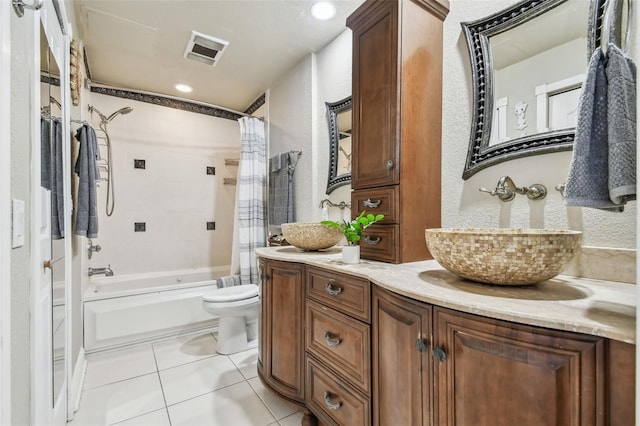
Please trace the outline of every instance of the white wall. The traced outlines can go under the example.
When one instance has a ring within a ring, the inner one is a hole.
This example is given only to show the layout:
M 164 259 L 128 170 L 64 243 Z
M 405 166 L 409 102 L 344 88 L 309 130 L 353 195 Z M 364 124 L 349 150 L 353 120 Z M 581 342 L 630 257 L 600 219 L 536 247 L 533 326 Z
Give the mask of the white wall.
M 466 43 L 459 23 L 479 19 L 515 3 L 515 1 L 495 1 L 451 0 L 450 11 L 444 24 L 443 107 L 442 226 L 474 227 L 493 226 L 565 228 L 583 230 L 583 245 L 614 248 L 636 248 L 636 202 L 629 203 L 624 213 L 608 213 L 597 210 L 565 207 L 559 192 L 552 189 L 558 184 L 565 182 L 572 152 L 565 152 L 542 155 L 509 161 L 484 169 L 465 181 L 461 178 L 469 142 L 469 130 L 471 125 L 472 97 L 471 74 Z M 494 188 L 499 178 L 508 174 L 519 186 L 543 183 L 549 191 L 547 198 L 541 201 L 529 201 L 526 197 L 518 196 L 513 202 L 504 203 L 493 197 L 478 191 L 479 187 Z
M 295 221 L 317 221 L 321 219 L 321 211 L 319 204 L 322 199 L 329 198 L 335 203 L 350 201 L 350 184 L 333 191 L 330 197 L 325 194 L 328 175 L 329 141 L 325 102 L 334 102 L 351 95 L 351 31 L 347 29 L 318 53 L 308 55 L 270 90 L 269 107 L 270 138 L 269 143 L 269 155 L 272 156 L 280 152 L 291 150 L 303 150 L 294 175 L 295 207 Z M 330 209 L 330 219 L 340 219 L 340 210 Z
M 99 233 L 92 243 L 101 245 L 102 251 L 94 254 L 88 266 L 104 267 L 109 264 L 117 275 L 219 266 L 230 264 L 236 185 L 223 185 L 224 177 L 237 177 L 237 166 L 225 166 L 224 158 L 239 158 L 240 144 L 239 125 L 234 121 L 93 93 L 87 101 L 107 116 L 126 105 L 134 108 L 130 114 L 117 116 L 107 125 L 112 145 L 115 204 L 114 215 L 107 217 L 105 211 L 107 182 L 99 182 L 98 197 Z M 134 169 L 134 159 L 146 160 L 146 169 Z M 146 232 L 134 232 L 135 222 L 145 222 Z M 205 228 L 208 221 L 214 221 L 216 229 L 212 231 Z M 100 121 L 94 113 L 91 124 L 97 129 Z M 206 166 L 215 167 L 215 176 L 206 174 Z M 106 147 L 101 147 L 101 156 L 106 159 Z

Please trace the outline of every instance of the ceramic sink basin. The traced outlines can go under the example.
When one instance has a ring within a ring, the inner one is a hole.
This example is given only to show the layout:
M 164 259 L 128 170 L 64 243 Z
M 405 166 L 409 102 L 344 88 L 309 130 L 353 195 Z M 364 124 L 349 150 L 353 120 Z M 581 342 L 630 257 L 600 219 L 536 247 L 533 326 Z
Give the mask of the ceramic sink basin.
M 582 233 L 578 231 L 538 229 L 492 228 L 443 228 L 439 229 L 425 229 L 426 245 L 436 261 L 446 269 L 464 278 L 484 283 L 500 285 L 529 285 L 552 278 L 564 269 L 579 249 Z
M 331 247 L 337 244 L 343 236 L 342 231 L 338 228 L 334 228 L 318 223 L 293 222 L 295 223 L 285 223 L 281 225 L 283 235 L 290 244 L 300 249 L 312 251 L 324 249 Z

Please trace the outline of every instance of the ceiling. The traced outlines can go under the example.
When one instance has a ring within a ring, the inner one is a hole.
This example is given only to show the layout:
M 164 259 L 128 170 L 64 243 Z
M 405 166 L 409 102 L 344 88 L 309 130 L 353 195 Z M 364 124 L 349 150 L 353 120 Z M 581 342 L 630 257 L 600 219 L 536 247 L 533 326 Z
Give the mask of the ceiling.
M 333 0 L 338 12 L 330 21 L 318 21 L 311 17 L 310 11 L 312 0 L 80 0 L 73 0 L 79 27 L 79 38 L 84 42 L 92 82 L 113 86 L 168 95 L 207 103 L 239 111 L 244 110 L 309 53 L 319 51 L 346 29 L 345 18 L 361 4 L 364 0 Z M 192 30 L 228 41 L 228 46 L 215 66 L 183 58 Z M 193 92 L 185 94 L 174 89 L 177 83 L 183 83 L 193 87 Z

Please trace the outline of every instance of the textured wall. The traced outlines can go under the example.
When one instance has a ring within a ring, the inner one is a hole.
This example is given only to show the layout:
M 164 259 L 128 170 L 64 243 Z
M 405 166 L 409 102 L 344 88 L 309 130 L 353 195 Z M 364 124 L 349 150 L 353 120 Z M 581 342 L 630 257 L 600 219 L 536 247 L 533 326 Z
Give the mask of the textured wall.
M 502 163 L 481 171 L 464 182 L 461 177 L 468 148 L 472 106 L 472 89 L 469 62 L 466 43 L 459 23 L 479 19 L 515 3 L 515 1 L 477 1 L 451 0 L 450 11 L 444 25 L 443 108 L 442 225 L 466 227 L 494 226 L 567 228 L 584 231 L 583 245 L 620 248 L 636 248 L 636 203 L 632 202 L 623 213 L 609 213 L 591 209 L 566 208 L 559 193 L 553 189 L 555 185 L 565 182 L 572 152 L 565 152 L 535 156 Z M 479 187 L 494 188 L 499 178 L 508 174 L 519 186 L 543 183 L 550 192 L 544 201 L 529 201 L 525 196 L 518 196 L 513 202 L 505 203 L 478 191 Z

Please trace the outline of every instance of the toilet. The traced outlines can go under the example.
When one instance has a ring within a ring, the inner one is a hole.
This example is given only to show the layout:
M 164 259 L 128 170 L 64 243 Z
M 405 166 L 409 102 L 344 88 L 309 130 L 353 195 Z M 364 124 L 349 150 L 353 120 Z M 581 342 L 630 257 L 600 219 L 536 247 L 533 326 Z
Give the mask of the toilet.
M 219 317 L 219 322 L 217 352 L 221 354 L 230 354 L 242 351 L 257 346 L 258 330 L 257 326 L 259 310 L 259 286 L 252 284 L 246 284 L 221 288 L 208 293 L 203 296 L 203 306 L 206 311 Z

